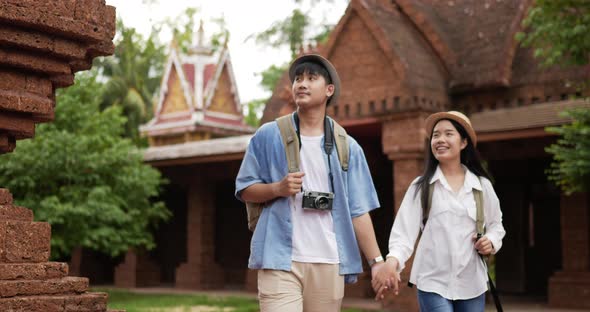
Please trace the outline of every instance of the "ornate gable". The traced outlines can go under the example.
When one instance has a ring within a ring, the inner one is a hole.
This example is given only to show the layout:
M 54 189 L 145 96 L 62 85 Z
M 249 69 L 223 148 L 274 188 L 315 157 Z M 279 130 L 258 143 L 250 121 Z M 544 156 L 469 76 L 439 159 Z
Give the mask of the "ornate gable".
M 236 85 L 231 65 L 227 44 L 217 50 L 203 45 L 203 31 L 201 26 L 199 33 L 198 44 L 190 49 L 188 54 L 184 55 L 179 54 L 173 42 L 162 83 L 159 100 L 154 118 L 147 124 L 139 128 L 142 134 L 148 136 L 151 146 L 170 145 L 185 143 L 191 141 L 205 140 L 215 137 L 238 135 L 251 133 L 255 130 L 244 123 Z
M 187 103 L 186 99 L 179 75 L 174 65 L 170 71 L 167 83 L 167 88 L 168 92 L 165 93 L 162 101 L 161 114 L 164 115 L 173 113 L 182 112 L 190 113 L 190 108 L 189 103 Z
M 210 105 L 207 109 L 208 112 L 216 112 L 240 116 L 242 112 L 237 110 L 238 103 L 235 102 L 235 95 L 234 97 L 235 90 L 233 90 L 233 85 L 225 65 L 221 72 L 221 74 L 218 80 L 211 100 Z

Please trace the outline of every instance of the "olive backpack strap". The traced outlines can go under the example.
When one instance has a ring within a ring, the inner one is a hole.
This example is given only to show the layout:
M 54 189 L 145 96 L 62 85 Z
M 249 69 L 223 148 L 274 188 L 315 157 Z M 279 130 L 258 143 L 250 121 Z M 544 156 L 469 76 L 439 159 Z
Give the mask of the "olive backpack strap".
M 289 173 L 298 172 L 300 171 L 299 165 L 300 163 L 300 146 L 296 131 L 292 121 L 292 113 L 278 118 L 277 117 L 276 121 L 278 125 L 285 150 L 288 165 L 288 169 Z
M 485 222 L 485 218 L 483 200 L 483 190 L 472 189 L 476 205 L 476 230 L 478 239 L 485 234 L 485 228 L 484 226 Z M 494 300 L 494 303 L 498 312 L 503 312 L 503 310 L 496 288 L 487 268 L 487 264 L 483 255 L 480 254 L 480 257 L 483 262 L 487 272 L 490 291 Z M 480 179 L 480 185 L 481 183 L 481 177 Z
M 347 134 L 344 128 L 337 123 L 337 122 L 333 120 L 333 124 L 336 146 L 341 167 L 343 171 L 347 171 L 349 166 L 349 147 L 347 138 L 348 138 Z
M 276 119 L 284 146 L 286 158 L 287 156 L 288 169 L 290 173 L 299 171 L 299 143 L 295 129 L 292 120 L 292 114 L 286 115 Z M 250 231 L 254 231 L 265 203 L 258 203 L 246 202 L 248 228 Z

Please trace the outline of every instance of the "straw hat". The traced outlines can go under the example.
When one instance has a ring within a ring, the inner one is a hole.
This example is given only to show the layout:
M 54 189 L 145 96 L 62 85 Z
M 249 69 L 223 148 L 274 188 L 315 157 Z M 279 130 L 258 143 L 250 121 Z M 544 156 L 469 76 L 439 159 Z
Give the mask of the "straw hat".
M 444 112 L 435 113 L 426 118 L 426 130 L 430 138 L 434 127 L 439 120 L 444 119 L 449 119 L 458 122 L 466 131 L 472 142 L 475 147 L 477 143 L 477 137 L 475 132 L 468 117 L 461 113 L 456 111 L 450 111 Z
M 328 105 L 336 103 L 340 94 L 341 82 L 338 74 L 335 68 L 328 60 L 321 56 L 317 54 L 308 54 L 299 57 L 293 61 L 289 68 L 289 77 L 292 84 L 295 78 L 295 70 L 298 65 L 305 62 L 309 62 L 316 63 L 322 66 L 327 70 L 330 77 L 334 86 L 334 94 L 329 98 L 327 103 Z

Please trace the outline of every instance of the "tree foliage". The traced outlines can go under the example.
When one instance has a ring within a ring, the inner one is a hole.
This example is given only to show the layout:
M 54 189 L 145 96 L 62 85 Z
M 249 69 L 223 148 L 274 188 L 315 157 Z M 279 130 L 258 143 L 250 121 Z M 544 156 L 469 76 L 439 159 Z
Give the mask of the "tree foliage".
M 94 64 L 99 68 L 101 73 L 107 80 L 104 91 L 101 96 L 99 108 L 103 109 L 114 106 L 120 107 L 127 120 L 124 127 L 124 134 L 133 140 L 137 145 L 142 145 L 139 133 L 139 126 L 152 118 L 154 97 L 159 87 L 166 57 L 165 48 L 157 39 L 158 32 L 154 29 L 147 39 L 140 34 L 133 28 L 126 27 L 121 20 L 117 20 L 117 37 L 115 55 L 98 59 Z
M 308 16 L 298 9 L 293 10 L 291 15 L 282 20 L 274 22 L 268 29 L 256 35 L 256 42 L 260 44 L 265 44 L 275 48 L 287 45 L 290 49 L 292 58 L 296 57 L 299 51 L 304 45 L 306 42 L 305 34 L 309 32 L 305 30 L 310 24 L 310 20 Z
M 260 125 L 260 117 L 262 113 L 266 103 L 269 99 L 256 99 L 258 100 L 253 100 L 247 103 L 246 110 L 245 123 L 255 128 Z
M 569 124 L 559 127 L 551 127 L 547 129 L 549 132 L 557 134 L 561 137 L 556 144 L 552 145 L 545 150 L 554 155 L 554 160 L 547 172 L 550 178 L 568 194 L 576 192 L 584 192 L 590 190 L 590 109 L 581 108 L 562 112 L 563 116 L 572 118 L 573 122 Z
M 524 46 L 530 46 L 534 48 L 534 55 L 542 60 L 543 65 L 581 65 L 588 64 L 590 57 L 590 1 L 582 0 L 536 0 L 522 24 L 528 29 L 526 33 L 522 32 L 517 34 L 517 39 L 521 41 Z
M 94 74 L 82 73 L 77 75 L 76 85 L 58 93 L 54 122 L 37 126 L 35 138 L 19 142 L 14 152 L 0 157 L 0 185 L 9 188 L 13 194 L 16 204 L 30 208 L 34 211 L 36 220 L 49 222 L 52 226 L 52 255 L 55 259 L 67 256 L 73 248 L 81 246 L 115 256 L 125 252 L 131 247 L 154 247 L 154 241 L 151 231 L 157 223 L 168 218 L 170 214 L 162 202 L 151 202 L 158 194 L 163 180 L 158 171 L 143 163 L 143 155 L 130 140 L 120 137 L 125 131 L 125 119 L 120 106 L 107 107 L 104 111 L 99 110 L 100 93 L 105 86 L 97 83 Z
M 536 0 L 522 23 L 528 30 L 517 34 L 517 39 L 525 46 L 531 46 L 534 50 L 534 56 L 540 59 L 543 66 L 550 66 L 554 65 L 563 66 L 584 66 L 590 64 L 590 1 L 580 0 Z M 553 155 L 553 162 L 547 172 L 549 179 L 552 180 L 568 194 L 590 190 L 590 109 L 583 108 L 564 111 L 561 115 L 572 118 L 573 122 L 560 127 L 550 127 L 545 130 L 560 136 L 557 142 L 545 150 Z M 588 81 L 577 83 L 577 89 L 588 89 Z

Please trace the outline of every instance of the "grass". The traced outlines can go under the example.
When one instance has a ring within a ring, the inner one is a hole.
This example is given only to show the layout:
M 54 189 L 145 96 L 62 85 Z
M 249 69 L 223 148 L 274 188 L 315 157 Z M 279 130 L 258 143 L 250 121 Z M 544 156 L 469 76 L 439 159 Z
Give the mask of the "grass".
M 180 294 L 142 294 L 118 289 L 98 288 L 91 291 L 101 292 L 105 292 L 109 294 L 108 305 L 108 309 L 124 309 L 128 312 L 194 312 L 198 311 L 207 312 L 259 312 L 257 300 L 248 298 L 230 297 L 210 297 L 202 295 Z M 345 312 L 362 312 L 361 310 L 355 309 L 344 309 Z

